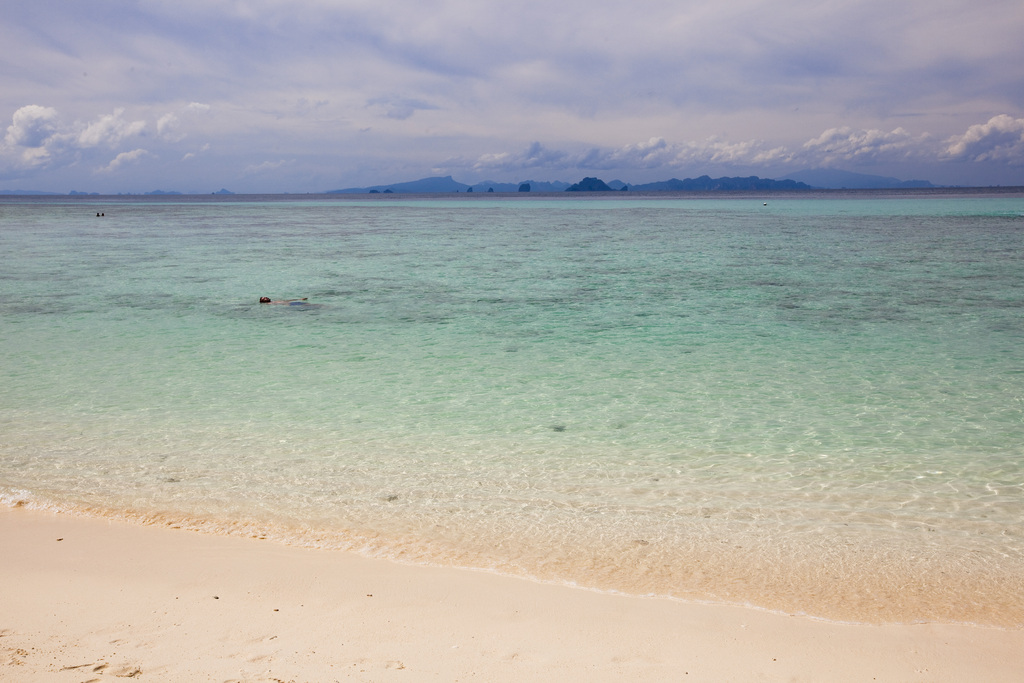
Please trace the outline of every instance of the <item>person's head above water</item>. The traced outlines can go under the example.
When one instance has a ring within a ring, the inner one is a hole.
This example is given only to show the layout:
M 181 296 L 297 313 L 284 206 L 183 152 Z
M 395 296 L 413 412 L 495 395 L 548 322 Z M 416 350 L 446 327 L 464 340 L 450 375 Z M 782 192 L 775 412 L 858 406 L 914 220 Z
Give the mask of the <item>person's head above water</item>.
M 273 300 L 269 297 L 264 296 L 259 298 L 259 303 L 264 304 L 276 304 L 299 305 L 305 304 L 308 298 L 277 300 Z

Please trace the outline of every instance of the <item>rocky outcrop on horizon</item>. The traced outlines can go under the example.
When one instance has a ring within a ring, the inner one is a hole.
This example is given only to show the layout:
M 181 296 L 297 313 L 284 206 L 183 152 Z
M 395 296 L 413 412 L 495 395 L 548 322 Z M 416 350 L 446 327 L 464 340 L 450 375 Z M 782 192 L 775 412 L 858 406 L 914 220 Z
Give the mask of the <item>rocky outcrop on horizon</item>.
M 586 177 L 579 182 L 571 186 L 564 191 L 568 192 L 591 192 L 616 191 L 603 181 L 595 177 Z

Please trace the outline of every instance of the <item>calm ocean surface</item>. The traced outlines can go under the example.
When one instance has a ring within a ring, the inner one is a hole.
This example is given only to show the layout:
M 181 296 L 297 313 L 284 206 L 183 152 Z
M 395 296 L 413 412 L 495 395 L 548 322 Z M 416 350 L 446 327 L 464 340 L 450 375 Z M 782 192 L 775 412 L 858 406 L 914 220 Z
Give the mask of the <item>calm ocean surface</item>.
M 238 197 L 0 198 L 0 501 L 361 552 L 407 562 L 464 566 L 605 590 L 751 605 L 832 619 L 873 622 L 955 621 L 1024 626 L 1024 196 L 916 196 L 687 199 Z M 258 305 L 259 296 L 309 298 L 309 306 Z

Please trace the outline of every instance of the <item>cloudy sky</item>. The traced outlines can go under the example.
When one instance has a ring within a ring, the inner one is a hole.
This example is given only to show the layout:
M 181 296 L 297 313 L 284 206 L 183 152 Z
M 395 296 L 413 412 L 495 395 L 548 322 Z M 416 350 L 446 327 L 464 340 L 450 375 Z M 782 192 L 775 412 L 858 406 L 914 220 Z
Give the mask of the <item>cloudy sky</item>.
M 308 192 L 450 175 L 460 181 L 578 180 L 587 175 L 635 183 L 705 174 L 777 177 L 806 168 L 823 167 L 960 185 L 1024 185 L 1024 8 L 1019 0 L 638 0 L 610 2 L 603 0 L 121 0 L 0 0 L 0 189 L 107 192 L 179 191 Z

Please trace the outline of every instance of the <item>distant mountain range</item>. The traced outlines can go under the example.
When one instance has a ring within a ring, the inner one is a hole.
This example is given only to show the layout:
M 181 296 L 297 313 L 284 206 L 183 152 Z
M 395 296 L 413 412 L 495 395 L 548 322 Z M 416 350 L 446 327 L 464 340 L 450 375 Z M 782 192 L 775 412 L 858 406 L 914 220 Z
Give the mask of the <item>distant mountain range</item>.
M 619 180 L 605 182 L 601 179 L 589 177 L 571 185 L 561 181 L 543 182 L 529 180 L 518 183 L 486 181 L 470 185 L 456 181 L 450 176 L 425 178 L 417 181 L 328 191 L 332 194 L 382 193 L 416 193 L 421 194 L 467 192 L 559 192 L 630 191 L 653 192 L 778 191 L 793 191 L 817 189 L 864 189 L 931 188 L 938 187 L 925 180 L 904 181 L 896 178 L 829 169 L 806 169 L 779 179 L 761 178 L 757 176 L 712 178 L 706 175 L 681 180 L 676 178 L 657 182 L 629 185 Z
M 563 182 L 541 182 L 529 180 L 518 183 L 504 183 L 489 181 L 468 185 L 454 180 L 451 176 L 426 178 L 415 181 L 358 188 L 351 188 L 329 191 L 332 194 L 383 193 L 527 192 L 562 192 L 629 191 L 708 191 L 753 190 L 767 191 L 778 190 L 812 190 L 810 185 L 790 179 L 781 180 L 765 179 L 754 176 L 739 178 L 721 178 L 713 179 L 706 175 L 695 179 L 680 180 L 675 178 L 665 181 L 634 185 L 628 185 L 620 180 L 613 180 L 607 183 L 600 179 L 588 177 L 573 185 Z
M 756 176 L 744 177 L 724 177 L 713 179 L 705 175 L 698 178 L 681 180 L 674 178 L 670 180 L 630 186 L 630 189 L 636 191 L 696 191 L 700 192 L 719 191 L 745 191 L 809 190 L 813 189 L 810 185 L 793 180 L 785 180 L 763 179 Z
M 516 183 L 484 181 L 470 185 L 456 181 L 450 176 L 425 178 L 414 181 L 364 187 L 330 190 L 327 194 L 372 194 L 376 193 L 423 194 L 468 192 L 479 193 L 511 193 L 524 192 L 547 193 L 570 191 L 575 192 L 614 191 L 671 192 L 762 191 L 793 191 L 817 189 L 886 189 L 939 187 L 926 180 L 902 180 L 890 177 L 819 168 L 802 170 L 778 179 L 760 178 L 756 176 L 711 178 L 707 175 L 681 180 L 674 178 L 663 181 L 630 185 L 620 180 L 604 181 L 597 178 L 586 178 L 575 184 L 559 181 L 540 181 L 528 180 Z M 25 190 L 0 190 L 0 195 L 55 195 L 60 193 Z M 182 194 L 175 191 L 154 190 L 143 194 L 156 195 Z M 224 188 L 212 194 L 233 194 Z M 72 191 L 71 195 L 98 194 Z
M 484 181 L 471 185 L 464 184 L 454 180 L 451 176 L 425 178 L 420 180 L 393 184 L 334 190 L 327 192 L 331 194 L 399 193 L 428 193 L 485 192 L 503 193 L 516 192 L 563 192 L 571 185 L 564 182 L 545 182 L 529 180 L 518 183 Z
M 787 175 L 785 178 L 805 183 L 815 188 L 830 189 L 887 189 L 910 188 L 933 188 L 937 186 L 926 180 L 901 180 L 897 178 L 857 173 L 834 169 L 820 169 L 808 169 Z

